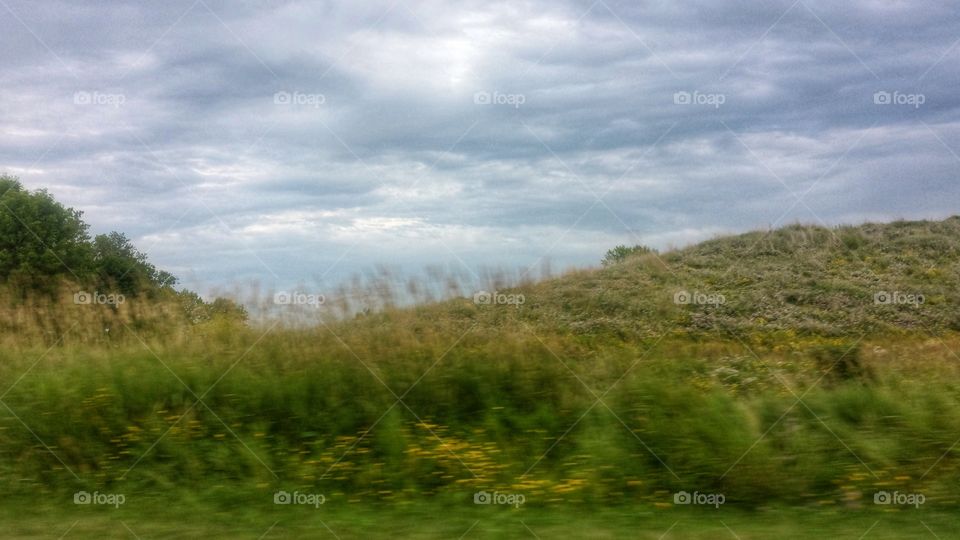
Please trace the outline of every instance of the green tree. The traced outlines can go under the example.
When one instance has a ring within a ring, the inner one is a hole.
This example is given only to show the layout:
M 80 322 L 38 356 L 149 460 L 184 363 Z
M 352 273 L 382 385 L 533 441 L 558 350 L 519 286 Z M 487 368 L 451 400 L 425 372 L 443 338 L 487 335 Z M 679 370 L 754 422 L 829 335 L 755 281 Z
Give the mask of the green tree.
M 66 207 L 59 203 L 45 190 L 30 191 L 25 189 L 17 178 L 0 174 L 0 282 L 6 283 L 19 290 L 40 290 L 51 292 L 61 277 L 79 283 L 88 278 L 91 270 L 92 256 L 88 233 L 88 227 L 81 219 L 82 212 Z
M 245 307 L 231 299 L 218 297 L 209 304 L 209 310 L 211 318 L 220 318 L 228 320 L 240 321 L 242 322 L 248 320 L 248 313 Z
M 245 321 L 248 315 L 244 306 L 228 299 L 218 298 L 208 303 L 191 291 L 173 289 L 177 282 L 173 275 L 157 268 L 147 260 L 146 255 L 138 250 L 127 236 L 119 232 L 98 235 L 91 240 L 81 212 L 61 205 L 45 190 L 28 191 L 15 176 L 0 175 L 0 286 L 24 297 L 37 292 L 52 295 L 60 292 L 64 283 L 80 288 L 94 288 L 101 292 L 117 292 L 129 297 L 145 296 L 150 299 L 178 301 L 188 319 L 195 323 L 213 320 Z
M 215 320 L 234 321 L 244 322 L 248 320 L 248 312 L 244 306 L 230 299 L 224 298 L 217 298 L 210 302 L 206 302 L 195 292 L 184 289 L 177 294 L 183 311 L 191 323 L 197 324 Z
M 171 287 L 176 283 L 176 279 L 170 274 L 157 268 L 147 260 L 146 255 L 139 251 L 123 233 L 111 232 L 112 233 L 97 235 L 93 241 L 93 257 L 98 287 L 116 288 L 124 295 L 135 296 L 145 291 Z

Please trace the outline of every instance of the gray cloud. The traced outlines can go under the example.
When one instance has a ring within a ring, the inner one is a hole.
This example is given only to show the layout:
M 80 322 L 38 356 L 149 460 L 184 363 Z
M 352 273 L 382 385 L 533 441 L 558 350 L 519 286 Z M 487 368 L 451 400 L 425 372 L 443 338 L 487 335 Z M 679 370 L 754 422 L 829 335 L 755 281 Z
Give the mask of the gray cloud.
M 96 232 L 123 229 L 157 262 L 202 291 L 250 278 L 278 287 L 313 278 L 332 283 L 382 262 L 416 270 L 431 264 L 519 267 L 535 264 L 548 250 L 555 267 L 592 264 L 615 243 L 647 242 L 661 248 L 743 230 L 794 221 L 834 223 L 948 216 L 960 201 L 957 88 L 960 23 L 948 2 L 704 1 L 436 2 L 232 2 L 208 0 L 141 4 L 80 0 L 43 3 L 8 0 L 0 15 L 0 170 L 18 175 L 29 187 L 47 187 L 61 200 L 84 211 Z

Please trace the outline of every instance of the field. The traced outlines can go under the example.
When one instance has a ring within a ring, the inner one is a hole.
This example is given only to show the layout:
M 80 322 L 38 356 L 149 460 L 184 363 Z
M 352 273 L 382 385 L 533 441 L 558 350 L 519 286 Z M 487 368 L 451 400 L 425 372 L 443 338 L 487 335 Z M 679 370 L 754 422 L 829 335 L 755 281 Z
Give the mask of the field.
M 6 502 L 0 518 L 6 537 L 168 537 L 511 538 L 516 537 L 777 538 L 950 538 L 960 532 L 955 512 L 960 496 L 960 339 L 955 330 L 956 265 L 947 261 L 919 273 L 862 251 L 883 274 L 882 281 L 861 272 L 841 281 L 847 265 L 837 252 L 803 258 L 838 270 L 804 295 L 787 288 L 788 301 L 765 299 L 806 268 L 760 258 L 751 268 L 767 274 L 745 282 L 742 266 L 722 282 L 711 244 L 662 255 L 673 271 L 658 270 L 659 255 L 641 252 L 597 270 L 499 288 L 501 297 L 524 300 L 503 306 L 459 298 L 405 306 L 380 287 L 370 287 L 337 313 L 303 311 L 246 323 L 227 315 L 184 324 L 174 303 L 134 300 L 118 307 L 78 305 L 68 300 L 8 298 L 0 362 L 0 494 Z M 818 231 L 793 228 L 774 234 L 782 253 L 819 243 Z M 924 302 L 895 306 L 873 298 L 883 282 L 892 291 L 921 291 Z M 675 302 L 673 297 L 686 281 L 688 289 L 728 299 L 713 306 Z M 880 243 L 863 230 L 842 233 L 866 250 Z M 922 227 L 950 236 L 955 220 Z M 940 239 L 927 234 L 928 249 L 939 254 Z M 768 305 L 762 322 L 747 305 Z M 722 252 L 735 253 L 743 238 L 734 238 Z
M 863 340 L 853 345 L 820 338 L 772 347 L 763 339 L 698 342 L 673 339 L 643 345 L 595 347 L 592 361 L 577 360 L 577 343 L 466 334 L 455 344 L 438 337 L 420 339 L 421 349 L 357 335 L 338 339 L 331 333 L 294 331 L 215 333 L 177 345 L 154 343 L 22 351 L 3 355 L 3 379 L 17 382 L 2 398 L 3 491 L 18 535 L 42 537 L 76 522 L 76 536 L 108 534 L 122 521 L 143 536 L 189 537 L 196 533 L 259 537 L 276 521 L 275 537 L 321 536 L 324 522 L 341 538 L 372 537 L 387 530 L 409 530 L 411 537 L 457 537 L 477 521 L 476 537 L 515 537 L 510 529 L 526 523 L 538 536 L 621 537 L 626 531 L 658 539 L 675 521 L 674 538 L 714 537 L 725 522 L 740 537 L 816 537 L 815 528 L 859 538 L 876 521 L 875 538 L 908 537 L 924 522 L 942 537 L 951 537 L 958 479 L 956 437 L 960 432 L 955 335 L 917 340 Z M 523 494 L 522 504 L 474 505 L 476 492 Z M 677 492 L 724 495 L 720 505 L 675 505 Z M 280 492 L 323 495 L 323 504 L 276 505 L 273 498 Z M 876 493 L 923 494 L 922 504 L 874 505 Z M 73 504 L 78 493 L 124 496 L 122 504 Z M 597 516 L 569 530 L 570 511 Z M 852 355 L 857 355 L 856 373 L 833 371 Z
M 521 0 L 242 0 L 0 0 L 0 538 L 657 539 L 960 539 L 960 46 L 959 2 L 884 0 Z

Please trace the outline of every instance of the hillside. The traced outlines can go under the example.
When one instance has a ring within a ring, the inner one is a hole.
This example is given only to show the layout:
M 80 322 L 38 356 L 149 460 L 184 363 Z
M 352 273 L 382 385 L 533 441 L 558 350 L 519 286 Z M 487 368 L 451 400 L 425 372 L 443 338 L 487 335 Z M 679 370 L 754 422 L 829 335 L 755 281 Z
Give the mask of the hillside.
M 509 326 L 521 321 L 548 332 L 633 339 L 658 336 L 667 333 L 789 332 L 832 336 L 872 334 L 891 331 L 935 333 L 960 329 L 960 216 L 940 221 L 905 221 L 833 228 L 794 225 L 767 232 L 754 232 L 715 239 L 679 250 L 635 256 L 607 267 L 576 272 L 558 278 L 498 292 L 523 295 L 523 305 L 477 305 L 470 299 L 420 309 L 433 320 L 439 317 L 438 308 L 447 317 L 460 318 L 495 327 Z
M 67 506 L 79 492 L 123 494 L 126 516 L 150 511 L 171 501 L 203 501 L 208 507 L 245 508 L 263 531 L 276 521 L 278 493 L 322 494 L 338 516 L 360 511 L 366 504 L 443 505 L 452 512 L 477 511 L 474 498 L 485 491 L 524 496 L 524 506 L 509 512 L 568 512 L 572 508 L 605 505 L 672 523 L 684 515 L 676 497 L 683 493 L 721 494 L 726 505 L 706 511 L 869 508 L 882 492 L 922 494 L 931 512 L 950 512 L 956 505 L 956 486 L 960 479 L 960 396 L 956 299 L 960 218 L 834 229 L 796 227 L 717 239 L 684 249 L 623 259 L 620 263 L 500 291 L 501 297 L 460 298 L 408 308 L 393 307 L 345 319 L 321 319 L 312 327 L 245 323 L 240 318 L 216 317 L 188 324 L 162 314 L 173 307 L 135 299 L 118 306 L 77 305 L 66 298 L 42 311 L 19 306 L 0 347 L 0 380 L 12 381 L 2 401 L 9 414 L 0 414 L 0 494 L 21 507 Z M 904 294 L 916 304 L 874 303 L 880 291 Z M 674 303 L 681 290 L 690 294 L 691 303 Z M 59 325 L 31 326 L 51 318 Z

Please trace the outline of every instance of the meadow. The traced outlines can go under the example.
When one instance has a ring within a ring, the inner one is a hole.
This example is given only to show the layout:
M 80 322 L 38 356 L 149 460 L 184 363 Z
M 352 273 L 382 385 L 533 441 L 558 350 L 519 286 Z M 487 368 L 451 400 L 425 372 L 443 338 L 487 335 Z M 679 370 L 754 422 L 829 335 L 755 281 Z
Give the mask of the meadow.
M 132 299 L 118 306 L 75 304 L 68 289 L 52 298 L 7 297 L 0 340 L 0 494 L 6 502 L 0 520 L 13 537 L 59 536 L 73 524 L 76 536 L 379 537 L 399 531 L 409 537 L 574 537 L 754 538 L 954 536 L 960 479 L 960 365 L 954 284 L 958 267 L 928 230 L 956 226 L 957 219 L 925 226 L 934 264 L 922 272 L 861 251 L 885 281 L 850 270 L 849 250 L 827 246 L 818 257 L 794 252 L 822 244 L 817 228 L 781 230 L 763 241 L 780 254 L 765 256 L 727 273 L 710 243 L 671 253 L 630 252 L 600 269 L 488 288 L 522 303 L 477 302 L 464 285 L 441 300 L 404 304 L 396 291 L 375 280 L 346 296 L 330 296 L 323 310 L 302 309 L 245 321 L 227 313 L 185 322 L 181 305 L 167 299 Z M 895 305 L 874 297 L 879 289 L 925 293 L 923 304 Z M 863 229 L 840 235 L 865 249 L 883 243 Z M 678 290 L 709 297 L 725 300 L 703 305 L 675 301 Z M 724 238 L 728 258 L 750 241 Z M 822 270 L 800 291 L 806 263 Z M 927 257 L 914 241 L 914 252 L 886 257 Z M 900 225 L 882 229 L 882 234 L 903 234 Z

